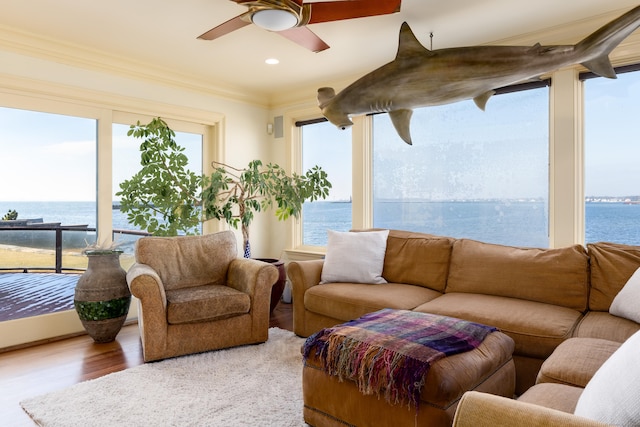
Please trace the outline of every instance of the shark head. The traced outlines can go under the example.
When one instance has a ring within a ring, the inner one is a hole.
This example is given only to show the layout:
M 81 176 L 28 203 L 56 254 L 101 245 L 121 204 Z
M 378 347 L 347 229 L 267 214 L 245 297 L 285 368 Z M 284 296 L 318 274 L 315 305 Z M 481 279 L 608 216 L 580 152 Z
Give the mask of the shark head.
M 342 111 L 339 103 L 335 102 L 335 89 L 327 87 L 319 88 L 317 97 L 319 106 L 323 114 L 327 120 L 342 130 L 345 130 L 353 125 L 353 123 L 346 112 Z

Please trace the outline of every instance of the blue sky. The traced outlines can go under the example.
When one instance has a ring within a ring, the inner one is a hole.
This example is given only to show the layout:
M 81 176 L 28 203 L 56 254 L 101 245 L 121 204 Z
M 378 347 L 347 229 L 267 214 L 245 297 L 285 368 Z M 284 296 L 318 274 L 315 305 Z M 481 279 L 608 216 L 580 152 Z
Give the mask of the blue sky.
M 303 173 L 318 164 L 327 174 L 332 186 L 327 200 L 349 200 L 351 196 L 352 153 L 351 146 L 351 129 L 339 130 L 331 123 L 325 122 L 303 127 Z
M 91 119 L 5 108 L 0 108 L 0 179 L 3 184 L 0 188 L 0 200 L 9 201 L 87 201 L 96 200 L 96 121 Z M 115 125 L 113 134 L 114 158 L 114 193 L 120 190 L 116 184 L 130 177 L 139 170 L 139 145 L 141 140 L 126 136 L 129 125 Z M 187 150 L 189 158 L 193 160 L 189 167 L 195 171 L 201 170 L 201 151 L 193 149 L 201 143 L 200 135 L 177 133 L 177 139 Z
M 15 201 L 44 200 L 48 201 L 65 200 L 95 200 L 96 187 L 95 182 L 96 159 L 95 155 L 96 124 L 95 120 L 6 108 L 0 108 L 0 183 L 0 200 Z
M 587 80 L 585 84 L 585 120 L 586 124 L 585 131 L 586 149 L 585 158 L 587 171 L 585 192 L 587 196 L 618 195 L 640 195 L 640 72 L 620 74 L 616 80 L 601 78 Z

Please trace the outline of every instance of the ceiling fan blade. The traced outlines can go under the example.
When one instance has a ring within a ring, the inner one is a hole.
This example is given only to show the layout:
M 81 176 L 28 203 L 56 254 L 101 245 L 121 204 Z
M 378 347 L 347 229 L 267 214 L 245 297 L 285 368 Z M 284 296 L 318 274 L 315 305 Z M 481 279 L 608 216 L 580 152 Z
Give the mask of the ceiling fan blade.
M 290 29 L 277 32 L 284 37 L 316 53 L 327 49 L 330 47 L 326 43 L 310 30 L 306 27 L 297 27 Z
M 248 20 L 247 18 L 248 13 L 245 13 L 229 20 L 208 31 L 197 37 L 198 39 L 211 40 L 215 39 L 245 26 L 251 24 L 250 15 Z
M 322 2 L 306 3 L 304 7 L 310 7 L 310 15 L 309 24 L 335 21 L 362 17 L 391 14 L 400 11 L 401 0 L 348 0 L 344 1 Z

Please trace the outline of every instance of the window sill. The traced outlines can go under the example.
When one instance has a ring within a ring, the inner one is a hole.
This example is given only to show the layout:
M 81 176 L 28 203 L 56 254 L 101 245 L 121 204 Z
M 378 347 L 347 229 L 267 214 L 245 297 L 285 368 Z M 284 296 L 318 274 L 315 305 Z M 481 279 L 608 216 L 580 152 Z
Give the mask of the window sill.
M 300 246 L 294 249 L 287 249 L 284 251 L 285 255 L 285 259 L 287 262 L 292 261 L 296 261 L 315 260 L 324 258 L 326 252 L 326 248 L 322 247 L 314 246 Z

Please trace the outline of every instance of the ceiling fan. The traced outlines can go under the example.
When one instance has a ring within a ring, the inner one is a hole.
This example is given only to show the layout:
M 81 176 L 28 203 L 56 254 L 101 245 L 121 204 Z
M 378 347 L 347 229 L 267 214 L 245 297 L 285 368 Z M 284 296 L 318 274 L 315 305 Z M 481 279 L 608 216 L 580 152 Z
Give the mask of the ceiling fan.
M 350 0 L 306 2 L 302 0 L 231 0 L 238 4 L 249 7 L 248 11 L 219 25 L 199 36 L 198 39 L 213 40 L 252 23 L 268 30 L 276 32 L 288 39 L 314 52 L 318 52 L 330 48 L 326 43 L 305 26 L 311 24 L 371 16 L 391 14 L 400 11 L 401 0 Z

